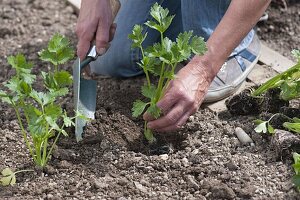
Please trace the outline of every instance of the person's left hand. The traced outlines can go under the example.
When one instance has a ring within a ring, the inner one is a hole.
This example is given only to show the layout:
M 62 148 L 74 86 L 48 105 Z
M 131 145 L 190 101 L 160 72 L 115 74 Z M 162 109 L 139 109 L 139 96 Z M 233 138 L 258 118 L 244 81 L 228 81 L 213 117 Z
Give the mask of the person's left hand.
M 162 110 L 162 115 L 159 119 L 154 119 L 147 113 L 144 114 L 144 120 L 148 121 L 148 128 L 155 130 L 159 132 L 164 132 L 173 131 L 179 129 L 186 122 L 190 115 L 194 114 L 198 109 L 203 101 L 206 93 L 212 80 L 214 75 L 212 75 L 211 70 L 208 66 L 201 65 L 200 63 L 192 60 L 192 61 L 178 72 L 175 79 L 171 81 L 164 95 L 161 99 L 156 105 Z

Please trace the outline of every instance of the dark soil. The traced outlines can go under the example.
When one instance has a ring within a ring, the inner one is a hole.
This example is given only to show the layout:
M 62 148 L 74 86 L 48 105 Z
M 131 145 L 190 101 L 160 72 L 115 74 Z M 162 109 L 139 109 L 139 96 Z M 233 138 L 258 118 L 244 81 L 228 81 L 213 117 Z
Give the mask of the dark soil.
M 206 109 L 200 109 L 195 115 L 190 117 L 185 127 L 176 133 L 166 134 L 158 136 L 160 143 L 155 146 L 148 146 L 142 136 L 142 124 L 140 119 L 131 118 L 131 106 L 133 101 L 139 97 L 140 86 L 145 81 L 143 77 L 138 77 L 133 79 L 99 79 L 98 84 L 98 95 L 96 119 L 90 122 L 86 128 L 83 142 L 77 143 L 72 132 L 69 132 L 69 137 L 61 139 L 46 170 L 36 169 L 30 159 L 24 143 L 13 111 L 5 103 L 0 103 L 0 169 L 7 167 L 14 169 L 35 169 L 35 172 L 17 174 L 17 185 L 10 187 L 0 187 L 0 199 L 157 199 L 299 199 L 298 194 L 291 182 L 293 172 L 291 166 L 291 157 L 287 156 L 284 160 L 279 157 L 277 152 L 269 140 L 254 132 L 252 121 L 257 117 L 232 115 L 228 112 L 214 113 Z M 37 60 L 37 52 L 41 50 L 52 35 L 57 32 L 67 35 L 76 44 L 74 29 L 76 21 L 76 15 L 72 7 L 66 5 L 65 1 L 19 0 L 0 0 L 0 60 L 2 67 L 0 74 L 0 82 L 5 81 L 12 72 L 6 61 L 7 56 L 21 52 L 25 53 L 36 65 L 36 72 L 45 70 L 48 66 Z M 278 8 L 273 7 L 269 9 L 270 21 L 260 25 L 261 30 L 268 29 L 273 23 L 274 29 L 266 34 L 260 35 L 273 47 L 281 50 L 287 55 L 291 48 L 299 47 L 299 14 L 299 4 L 291 4 L 285 13 Z M 234 134 L 234 129 L 238 126 L 242 128 L 254 139 L 255 146 L 241 144 Z M 73 99 L 71 94 L 62 102 L 65 108 L 72 111 Z M 287 33 L 285 21 L 278 27 L 278 20 L 291 19 L 288 26 L 294 31 L 294 35 Z M 65 69 L 71 70 L 71 62 Z M 277 39 L 278 32 L 283 35 Z M 271 16 L 281 16 L 276 19 Z
M 299 49 L 300 43 L 300 28 L 299 24 L 300 18 L 300 5 L 299 0 L 275 0 L 268 9 L 267 11 L 269 18 L 266 22 L 260 22 L 258 25 L 258 33 L 260 38 L 271 48 L 290 58 L 290 59 L 294 59 L 290 52 L 294 49 Z M 282 4 L 277 3 L 283 1 L 287 1 L 287 8 L 286 10 Z

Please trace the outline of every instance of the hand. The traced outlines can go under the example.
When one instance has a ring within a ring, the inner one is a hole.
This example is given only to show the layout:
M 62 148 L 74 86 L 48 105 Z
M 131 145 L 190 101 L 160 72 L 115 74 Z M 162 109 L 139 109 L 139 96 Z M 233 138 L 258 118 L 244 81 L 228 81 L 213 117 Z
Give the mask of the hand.
M 77 47 L 77 55 L 81 58 L 79 59 L 84 59 L 87 53 L 90 48 L 92 40 L 95 40 L 97 52 L 101 55 L 104 54 L 109 46 L 109 42 L 112 40 L 117 26 L 113 22 L 114 18 L 113 14 L 109 0 L 83 0 L 81 6 L 80 12 L 76 27 L 76 33 L 79 40 Z
M 171 81 L 169 86 L 166 91 L 165 94 L 157 104 L 157 105 L 161 110 L 163 114 L 161 117 L 155 120 L 148 113 L 144 114 L 144 120 L 148 121 L 148 128 L 153 129 L 159 132 L 167 132 L 176 130 L 180 128 L 186 122 L 190 115 L 194 114 L 198 109 L 203 101 L 206 93 L 213 78 L 213 76 L 208 72 L 211 72 L 207 67 L 199 66 L 199 62 L 191 61 L 188 65 L 181 69 L 177 74 L 175 79 Z

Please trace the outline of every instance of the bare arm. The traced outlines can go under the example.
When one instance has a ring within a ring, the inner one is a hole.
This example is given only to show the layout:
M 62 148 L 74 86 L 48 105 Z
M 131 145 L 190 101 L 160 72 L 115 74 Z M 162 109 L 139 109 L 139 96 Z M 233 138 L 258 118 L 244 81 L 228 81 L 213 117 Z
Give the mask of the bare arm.
M 195 62 L 200 61 L 204 62 L 204 66 L 210 67 L 212 70 L 210 76 L 211 79 L 217 74 L 220 68 L 225 61 L 234 49 L 255 25 L 264 12 L 272 0 L 249 0 L 245 1 L 237 0 L 232 0 L 232 1 L 228 9 L 223 18 L 219 24 L 216 29 L 207 42 L 208 50 L 206 54 L 202 57 L 198 56 L 195 57 Z
M 247 34 L 256 23 L 268 6 L 271 0 L 232 0 L 230 5 L 226 13 L 214 32 L 207 42 L 208 50 L 206 54 L 202 56 L 195 56 L 189 64 L 180 70 L 177 74 L 176 79 L 172 81 L 163 98 L 157 104 L 161 109 L 164 114 L 161 118 L 152 121 L 146 114 L 144 117 L 145 119 L 150 121 L 147 126 L 160 132 L 176 130 L 183 125 L 191 114 L 195 113 L 203 101 L 210 84 L 222 65 L 226 60 L 233 50 Z

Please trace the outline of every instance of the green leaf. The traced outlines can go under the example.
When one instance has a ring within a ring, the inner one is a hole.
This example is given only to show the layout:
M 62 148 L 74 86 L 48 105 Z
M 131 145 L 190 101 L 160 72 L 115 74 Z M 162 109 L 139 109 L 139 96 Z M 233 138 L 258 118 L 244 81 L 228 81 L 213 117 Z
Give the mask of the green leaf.
M 256 125 L 262 124 L 261 123 L 265 122 L 265 121 L 258 119 L 257 119 L 252 122 Z
M 297 133 L 300 133 L 300 123 L 294 123 L 286 122 L 282 124 L 284 125 L 283 126 L 289 130 L 293 131 Z
M 293 56 L 297 59 L 298 59 L 298 62 L 300 62 L 300 50 L 296 49 L 293 49 L 295 50 L 291 50 L 293 51 L 291 52 Z
M 62 70 L 54 73 L 54 77 L 56 81 L 56 82 L 60 88 L 65 87 L 66 87 L 72 84 L 72 77 L 70 73 L 66 71 Z
M 300 119 L 296 117 L 294 117 L 293 120 L 295 123 L 300 123 Z
M 70 47 L 70 43 L 68 39 L 67 39 L 63 36 L 59 34 L 55 34 L 51 39 L 48 44 L 48 45 L 47 49 L 44 49 L 40 52 L 39 53 L 40 59 L 44 61 L 50 62 L 56 66 L 59 64 L 63 64 L 65 63 L 74 57 L 74 52 L 72 48 Z
M 16 181 L 15 173 L 9 168 L 5 168 L 1 173 L 3 177 L 0 179 L 1 185 L 6 186 L 11 185 L 11 186 L 15 185 Z
M 269 122 L 265 121 L 261 123 L 254 129 L 255 132 L 259 133 L 263 132 L 261 133 L 267 133 L 267 123 Z
M 45 115 L 51 117 L 55 122 L 62 114 L 62 110 L 60 106 L 56 104 L 50 104 L 46 106 L 45 107 Z
M 164 28 L 159 24 L 153 21 L 148 21 L 144 23 L 146 24 L 145 25 L 149 27 L 162 33 L 164 32 Z
M 180 33 L 177 38 L 176 40 L 178 48 L 179 51 L 182 58 L 181 59 L 181 60 L 185 60 L 191 56 L 191 47 L 189 43 L 191 36 L 192 38 L 193 31 L 189 31 L 189 32 Z
M 294 175 L 292 178 L 292 182 L 298 187 L 300 187 L 300 175 Z
M 193 36 L 190 44 L 192 52 L 197 55 L 203 55 L 207 50 L 206 44 L 205 43 L 204 38 L 196 36 Z
M 153 85 L 152 85 L 149 87 L 148 85 L 144 85 L 143 87 L 142 85 L 142 92 L 143 96 L 148 97 L 146 98 L 153 99 L 155 97 L 156 93 L 156 87 Z
M 57 89 L 58 87 L 58 85 L 52 73 L 41 72 L 44 82 L 44 86 L 45 84 L 46 88 L 51 89 Z
M 17 92 L 19 87 L 20 81 L 17 77 L 12 77 L 5 85 L 9 90 L 13 92 Z
M 76 119 L 77 117 L 86 121 L 90 121 L 91 119 L 87 117 L 78 111 L 75 111 L 76 115 L 75 116 Z
M 59 97 L 62 96 L 66 96 L 64 95 L 68 94 L 69 91 L 68 88 L 64 87 L 66 88 L 61 88 L 57 90 L 55 89 L 49 89 L 49 95 L 53 98 Z
M 18 71 L 21 69 L 30 69 L 34 66 L 33 65 L 31 62 L 27 62 L 25 56 L 21 54 L 17 54 L 16 56 L 9 56 L 7 60 L 10 65 Z
M 54 93 L 49 92 L 49 93 L 38 92 L 34 90 L 32 90 L 30 94 L 31 97 L 39 103 L 39 104 L 44 106 L 50 103 L 53 103 L 55 101 L 55 97 L 56 97 Z
M 172 22 L 174 15 L 168 17 L 169 11 L 167 8 L 165 9 L 162 7 L 157 3 L 156 3 L 151 7 L 150 14 L 156 21 L 157 22 L 152 21 L 148 21 L 144 24 L 156 30 L 157 30 L 162 33 L 166 31 L 169 27 Z
M 140 100 L 137 100 L 133 103 L 132 114 L 133 117 L 137 117 L 141 115 L 145 109 L 145 108 L 148 104 L 149 103 L 144 103 L 144 102 Z
M 42 114 L 41 116 L 37 117 L 35 121 L 32 119 L 31 118 L 28 126 L 30 133 L 33 138 L 44 138 L 45 135 L 49 133 L 46 132 L 46 128 L 47 122 L 44 118 Z
M 132 34 L 129 34 L 128 38 L 132 40 L 132 48 L 136 48 L 141 47 L 141 46 L 143 42 L 147 36 L 147 33 L 143 34 L 143 29 L 141 25 L 135 25 L 133 29 Z
M 160 117 L 161 111 L 159 107 L 158 108 L 156 104 L 153 104 L 149 106 L 147 110 L 147 111 L 150 115 L 156 119 Z
M 295 152 L 294 151 L 292 155 L 295 163 L 300 163 L 300 154 L 299 154 Z
M 289 100 L 293 99 L 298 96 L 299 92 L 298 91 L 298 86 L 297 82 L 290 82 L 284 81 L 281 85 L 281 90 L 280 97 L 285 100 Z
M 57 124 L 54 119 L 48 116 L 46 116 L 45 119 L 52 129 L 59 131 L 61 131 L 61 130 Z
M 63 116 L 63 121 L 65 126 L 68 127 L 75 126 L 75 124 L 71 119 L 71 118 L 67 116 L 66 111 Z
M 30 94 L 32 90 L 31 86 L 24 81 L 21 81 L 19 87 L 20 89 L 19 90 L 22 94 L 29 95 Z
M 274 134 L 274 128 L 269 124 L 271 123 L 267 123 L 267 127 L 268 133 L 273 134 Z

